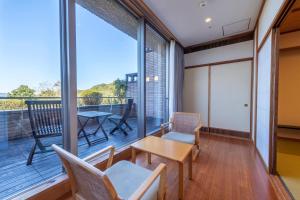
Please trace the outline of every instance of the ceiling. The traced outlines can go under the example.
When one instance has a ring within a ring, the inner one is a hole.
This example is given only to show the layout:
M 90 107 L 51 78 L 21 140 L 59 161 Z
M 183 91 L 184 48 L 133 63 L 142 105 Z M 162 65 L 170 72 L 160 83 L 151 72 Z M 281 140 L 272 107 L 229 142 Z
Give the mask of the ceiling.
M 280 28 L 281 33 L 286 33 L 296 31 L 300 31 L 300 0 L 297 0 L 294 4 L 291 10 L 284 21 Z
M 263 0 L 205 0 L 206 6 L 202 7 L 200 5 L 203 0 L 143 0 L 148 6 L 160 19 L 168 28 L 180 42 L 185 47 L 218 39 L 254 30 L 255 23 Z M 212 21 L 208 24 L 204 22 L 207 17 L 212 18 Z

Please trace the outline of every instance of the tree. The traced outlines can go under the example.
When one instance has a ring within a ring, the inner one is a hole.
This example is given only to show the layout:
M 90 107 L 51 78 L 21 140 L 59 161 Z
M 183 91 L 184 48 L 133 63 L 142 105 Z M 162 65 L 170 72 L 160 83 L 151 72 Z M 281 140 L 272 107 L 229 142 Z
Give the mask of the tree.
M 41 90 L 39 95 L 42 97 L 55 97 L 56 96 L 56 92 L 52 89 L 48 88 L 47 89 Z
M 127 88 L 126 81 L 118 79 L 113 82 L 115 88 L 114 93 L 115 96 L 120 97 L 124 97 L 126 96 L 126 92 Z
M 100 105 L 102 102 L 102 93 L 96 91 L 90 90 L 86 90 L 81 93 L 82 100 L 84 104 L 85 105 Z
M 30 88 L 26 85 L 21 85 L 16 89 L 12 90 L 8 95 L 10 97 L 33 97 L 35 93 L 35 90 Z

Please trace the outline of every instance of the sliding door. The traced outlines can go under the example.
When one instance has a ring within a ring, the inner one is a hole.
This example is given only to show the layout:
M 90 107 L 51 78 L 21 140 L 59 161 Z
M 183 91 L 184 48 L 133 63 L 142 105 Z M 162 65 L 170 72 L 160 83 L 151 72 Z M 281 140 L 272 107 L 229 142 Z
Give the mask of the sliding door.
M 244 132 L 250 132 L 250 115 L 251 93 L 251 69 L 252 61 L 248 61 L 244 62 L 240 62 L 220 65 L 211 66 L 211 92 L 210 115 L 210 124 L 212 128 L 216 128 Z
M 209 125 L 209 70 L 209 66 L 204 66 L 206 67 L 193 68 L 185 70 L 184 85 L 184 91 L 183 110 L 186 112 L 196 112 L 201 114 L 201 119 L 204 127 L 208 127 Z
M 168 119 L 168 66 L 167 68 L 168 43 L 161 35 L 150 26 L 146 24 L 146 30 L 145 34 L 146 40 L 145 49 L 146 67 L 145 65 L 146 78 L 145 76 L 146 82 L 146 134 L 159 130 L 160 124 L 166 122 Z

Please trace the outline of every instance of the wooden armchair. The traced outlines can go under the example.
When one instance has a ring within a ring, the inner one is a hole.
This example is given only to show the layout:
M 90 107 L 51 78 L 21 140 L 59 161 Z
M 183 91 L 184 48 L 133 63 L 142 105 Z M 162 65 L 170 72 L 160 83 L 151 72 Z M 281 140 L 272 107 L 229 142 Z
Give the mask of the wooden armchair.
M 193 156 L 193 160 L 195 160 L 200 150 L 199 141 L 200 143 L 200 129 L 202 126 L 200 119 L 200 114 L 198 113 L 175 112 L 170 119 L 170 122 L 165 123 L 161 125 L 161 128 L 162 138 L 176 141 L 190 144 L 194 144 Z M 166 128 L 167 128 L 169 132 L 167 133 L 165 132 Z
M 123 199 L 136 200 L 140 199 L 155 200 L 164 200 L 166 187 L 165 188 L 166 170 L 166 164 L 161 164 L 153 171 L 144 168 L 127 161 L 120 161 L 113 165 L 112 164 L 114 152 L 114 147 L 110 146 L 102 150 L 83 159 L 81 159 L 68 152 L 56 145 L 52 145 L 53 148 L 59 156 L 66 170 L 70 180 L 73 199 L 84 200 L 118 200 Z M 110 152 L 106 170 L 102 171 L 87 162 L 107 152 Z

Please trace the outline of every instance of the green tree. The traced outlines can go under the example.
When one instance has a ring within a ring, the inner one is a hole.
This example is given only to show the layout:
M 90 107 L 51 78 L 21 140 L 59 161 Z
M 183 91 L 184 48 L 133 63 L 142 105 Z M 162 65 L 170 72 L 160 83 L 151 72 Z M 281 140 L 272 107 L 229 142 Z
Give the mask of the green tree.
M 56 92 L 52 89 L 48 88 L 47 89 L 41 90 L 39 96 L 44 97 L 55 97 L 56 96 Z
M 126 92 L 127 88 L 126 81 L 118 79 L 113 82 L 114 86 L 114 95 L 118 97 L 124 97 L 126 96 Z
M 100 92 L 91 90 L 86 90 L 81 93 L 82 101 L 84 105 L 100 105 L 102 102 L 102 94 Z
M 21 85 L 16 89 L 12 90 L 8 95 L 10 97 L 33 97 L 35 93 L 35 90 L 30 88 L 26 85 Z

